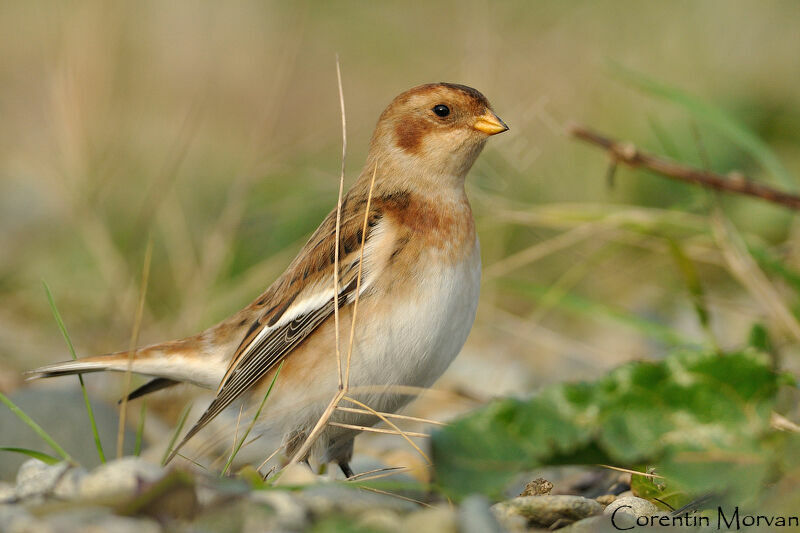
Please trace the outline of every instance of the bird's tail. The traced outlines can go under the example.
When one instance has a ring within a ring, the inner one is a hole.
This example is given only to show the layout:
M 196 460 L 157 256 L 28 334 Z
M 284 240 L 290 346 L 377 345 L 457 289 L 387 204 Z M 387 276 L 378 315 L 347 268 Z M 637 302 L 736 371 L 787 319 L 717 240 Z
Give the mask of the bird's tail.
M 207 388 L 214 388 L 219 380 L 220 371 L 211 359 L 197 350 L 188 340 L 177 341 L 145 347 L 132 352 L 120 352 L 104 355 L 87 357 L 50 364 L 26 372 L 26 380 L 31 380 L 69 375 L 106 371 L 125 372 L 129 370 L 134 373 L 151 376 L 158 378 L 157 387 L 150 386 L 149 392 L 160 389 L 178 382 L 188 382 Z

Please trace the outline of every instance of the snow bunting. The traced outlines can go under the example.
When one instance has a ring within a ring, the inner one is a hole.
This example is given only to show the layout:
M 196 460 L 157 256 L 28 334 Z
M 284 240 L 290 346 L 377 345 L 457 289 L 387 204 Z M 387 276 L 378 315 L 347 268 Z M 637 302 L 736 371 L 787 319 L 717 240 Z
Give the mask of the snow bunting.
M 334 312 L 337 302 L 343 354 L 348 351 L 350 326 L 357 293 L 358 306 L 349 371 L 353 397 L 379 412 L 396 412 L 412 398 L 396 386 L 429 387 L 443 372 L 462 348 L 474 321 L 480 286 L 480 253 L 473 217 L 465 192 L 465 177 L 490 136 L 508 130 L 479 91 L 459 84 L 437 83 L 415 87 L 397 96 L 379 117 L 362 174 L 342 200 L 337 254 L 337 209 L 328 215 L 284 273 L 259 297 L 233 316 L 194 336 L 137 349 L 131 359 L 126 351 L 53 364 L 30 371 L 31 379 L 100 371 L 131 371 L 156 378 L 130 394 L 130 400 L 184 381 L 217 391 L 211 404 L 173 453 L 237 399 L 259 404 L 282 361 L 283 366 L 256 427 L 260 434 L 283 446 L 290 457 L 298 450 L 339 387 Z M 373 426 L 379 419 L 371 414 L 337 410 L 313 447 L 308 455 L 322 462 L 336 462 L 348 477 L 352 474 L 349 463 L 357 430 L 339 425 Z M 339 266 L 334 295 L 334 264 Z

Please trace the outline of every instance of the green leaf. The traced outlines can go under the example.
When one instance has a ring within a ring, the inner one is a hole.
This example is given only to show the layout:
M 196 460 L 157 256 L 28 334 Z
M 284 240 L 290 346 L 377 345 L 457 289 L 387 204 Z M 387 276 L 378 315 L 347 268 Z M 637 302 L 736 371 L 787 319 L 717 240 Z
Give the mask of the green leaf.
M 681 106 L 698 120 L 704 122 L 748 153 L 757 161 L 782 185 L 793 189 L 797 189 L 797 179 L 788 171 L 768 145 L 754 133 L 725 111 L 689 93 L 661 82 L 617 64 L 612 64 L 612 72 L 619 78 L 631 85 L 653 96 L 661 98 Z
M 458 497 L 475 491 L 496 495 L 518 474 L 547 464 L 607 464 L 632 467 L 643 463 L 659 465 L 676 491 L 726 491 L 729 495 L 742 494 L 765 479 L 773 463 L 774 449 L 782 437 L 771 430 L 769 421 L 779 388 L 786 378 L 771 371 L 769 358 L 755 350 L 729 354 L 710 352 L 680 351 L 659 362 L 636 362 L 621 366 L 596 382 L 549 386 L 529 400 L 504 399 L 493 403 L 435 433 L 432 442 L 437 478 L 445 490 Z
M 0 451 L 22 454 L 39 460 L 49 465 L 52 465 L 62 461 L 60 458 L 41 452 L 34 450 L 16 447 L 0 447 Z
M 680 508 L 686 504 L 691 500 L 686 493 L 681 490 L 675 488 L 669 481 L 662 478 L 654 478 L 642 475 L 632 475 L 631 480 L 631 489 L 635 496 L 650 500 L 671 511 Z

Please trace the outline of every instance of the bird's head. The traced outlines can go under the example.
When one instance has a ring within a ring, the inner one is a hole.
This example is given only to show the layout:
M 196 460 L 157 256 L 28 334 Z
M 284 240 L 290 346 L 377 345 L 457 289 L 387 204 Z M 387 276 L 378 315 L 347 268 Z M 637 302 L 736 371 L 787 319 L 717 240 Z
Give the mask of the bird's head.
M 415 87 L 397 96 L 381 115 L 371 142 L 366 172 L 377 163 L 381 167 L 387 166 L 407 176 L 424 175 L 433 178 L 447 176 L 462 180 L 479 154 L 489 136 L 507 131 L 508 127 L 493 111 L 487 99 L 478 91 L 467 86 L 448 83 L 436 83 Z

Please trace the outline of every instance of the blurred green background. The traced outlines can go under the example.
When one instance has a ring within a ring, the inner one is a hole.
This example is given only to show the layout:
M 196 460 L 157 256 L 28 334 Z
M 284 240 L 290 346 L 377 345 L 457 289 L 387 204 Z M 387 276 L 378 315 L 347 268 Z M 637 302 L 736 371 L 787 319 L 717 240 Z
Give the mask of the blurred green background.
M 148 234 L 155 245 L 139 344 L 190 335 L 239 309 L 273 281 L 335 202 L 342 144 L 334 55 L 340 54 L 348 127 L 347 184 L 358 174 L 374 123 L 385 105 L 402 90 L 431 81 L 459 82 L 481 89 L 512 130 L 491 140 L 467 181 L 483 251 L 484 283 L 478 319 L 464 352 L 437 386 L 460 394 L 464 403 L 416 407 L 428 416 L 444 416 L 499 394 L 530 392 L 540 385 L 567 379 L 592 378 L 624 360 L 660 357 L 675 345 L 708 344 L 730 349 L 746 342 L 752 323 L 763 323 L 789 368 L 797 367 L 797 295 L 790 289 L 800 286 L 800 226 L 789 211 L 754 200 L 713 195 L 642 172 L 619 168 L 613 189 L 606 185 L 607 156 L 564 135 L 565 125 L 574 120 L 686 163 L 726 173 L 737 168 L 757 180 L 792 190 L 800 189 L 800 3 L 789 1 L 641 1 L 273 2 L 243 0 L 234 2 L 1 2 L 0 12 L 0 391 L 9 392 L 23 386 L 20 371 L 69 357 L 47 303 L 40 280 L 49 284 L 80 355 L 126 349 L 130 340 Z M 712 114 L 687 110 L 676 97 L 660 97 L 642 87 L 645 79 L 676 88 L 718 110 L 764 145 L 746 150 Z M 117 378 L 90 376 L 86 381 L 94 398 L 116 399 L 121 387 Z M 181 397 L 166 393 L 165 415 L 178 413 Z M 77 387 L 73 379 L 36 387 Z M 697 306 L 711 317 L 706 325 L 698 317 Z

